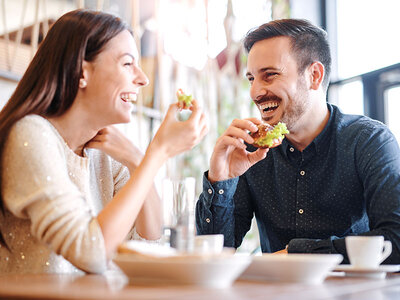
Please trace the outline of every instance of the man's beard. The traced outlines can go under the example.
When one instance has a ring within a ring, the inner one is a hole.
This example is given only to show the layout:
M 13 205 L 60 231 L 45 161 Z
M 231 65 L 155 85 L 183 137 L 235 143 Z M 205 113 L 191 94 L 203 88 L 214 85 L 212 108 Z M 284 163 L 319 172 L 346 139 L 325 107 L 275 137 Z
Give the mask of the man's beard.
M 310 103 L 308 96 L 305 79 L 301 75 L 297 82 L 297 91 L 294 97 L 290 99 L 288 104 L 282 114 L 281 122 L 285 123 L 289 131 L 294 127 L 296 123 L 307 111 L 309 109 Z

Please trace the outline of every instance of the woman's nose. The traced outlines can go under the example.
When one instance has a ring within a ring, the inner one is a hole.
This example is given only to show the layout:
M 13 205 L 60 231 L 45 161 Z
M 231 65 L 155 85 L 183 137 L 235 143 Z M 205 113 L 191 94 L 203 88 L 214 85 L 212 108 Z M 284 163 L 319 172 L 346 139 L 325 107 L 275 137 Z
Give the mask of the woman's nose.
M 133 83 L 142 86 L 147 86 L 149 84 L 149 80 L 145 73 L 143 71 L 140 67 L 136 67 L 136 75 L 134 79 Z

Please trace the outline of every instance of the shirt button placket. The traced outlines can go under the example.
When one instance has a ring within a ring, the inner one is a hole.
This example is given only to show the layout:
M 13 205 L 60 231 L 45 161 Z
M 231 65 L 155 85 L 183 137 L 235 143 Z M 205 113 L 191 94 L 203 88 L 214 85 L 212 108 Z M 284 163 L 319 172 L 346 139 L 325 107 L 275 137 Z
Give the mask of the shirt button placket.
M 304 205 L 305 197 L 304 190 L 305 186 L 303 183 L 305 179 L 306 171 L 304 170 L 300 170 L 299 173 L 300 177 L 299 175 L 297 182 L 297 192 L 296 207 L 297 211 L 296 216 L 296 235 L 300 235 L 302 234 L 303 224 L 304 219 L 302 217 L 304 213 L 304 208 L 300 207 Z

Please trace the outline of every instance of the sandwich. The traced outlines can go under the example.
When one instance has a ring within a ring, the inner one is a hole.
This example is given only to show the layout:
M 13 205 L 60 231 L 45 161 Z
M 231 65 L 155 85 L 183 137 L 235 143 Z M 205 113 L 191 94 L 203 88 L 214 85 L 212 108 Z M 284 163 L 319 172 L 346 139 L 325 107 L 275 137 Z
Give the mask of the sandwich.
M 282 142 L 282 141 L 289 132 L 287 128 L 285 123 L 280 122 L 274 126 L 272 126 L 267 123 L 263 123 L 258 126 L 258 131 L 250 134 L 254 140 L 253 146 L 260 148 L 273 148 L 279 146 Z
M 180 109 L 190 109 L 191 105 L 192 107 L 192 102 L 193 98 L 192 95 L 187 95 L 181 90 L 183 89 L 178 89 L 176 93 L 178 100 L 178 105 Z

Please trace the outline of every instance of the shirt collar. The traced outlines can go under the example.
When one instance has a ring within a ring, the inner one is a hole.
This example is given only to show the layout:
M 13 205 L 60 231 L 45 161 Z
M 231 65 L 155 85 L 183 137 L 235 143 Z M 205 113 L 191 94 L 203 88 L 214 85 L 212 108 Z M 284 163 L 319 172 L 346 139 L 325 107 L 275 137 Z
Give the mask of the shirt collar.
M 335 108 L 331 104 L 327 103 L 327 107 L 330 114 L 328 122 L 320 134 L 315 138 L 313 142 L 317 153 L 322 149 L 326 142 L 329 142 L 329 137 L 334 123 L 336 112 Z
M 330 133 L 335 120 L 336 112 L 335 106 L 331 105 L 332 104 L 327 103 L 327 107 L 330 114 L 329 119 L 327 124 L 320 134 L 316 137 L 306 149 L 308 148 L 312 148 L 313 143 L 314 144 L 315 150 L 318 153 L 322 148 L 326 141 L 329 141 L 328 137 L 330 136 Z M 284 155 L 286 156 L 289 147 L 293 147 L 289 142 L 287 139 L 284 139 L 281 146 L 279 147 Z

